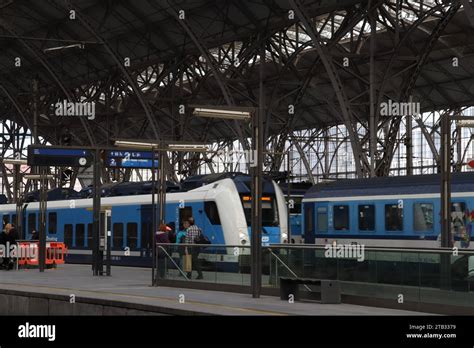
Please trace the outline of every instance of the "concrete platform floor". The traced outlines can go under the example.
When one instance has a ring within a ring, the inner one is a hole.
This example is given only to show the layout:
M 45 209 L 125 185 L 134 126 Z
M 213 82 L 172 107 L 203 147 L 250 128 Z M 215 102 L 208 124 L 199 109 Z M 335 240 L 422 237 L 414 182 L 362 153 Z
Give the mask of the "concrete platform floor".
M 290 303 L 271 296 L 263 296 L 259 299 L 254 299 L 248 294 L 165 287 L 151 287 L 151 269 L 124 267 L 113 267 L 111 277 L 93 277 L 90 265 L 78 265 L 68 264 L 61 265 L 56 269 L 50 269 L 42 273 L 35 269 L 12 271 L 0 271 L 0 294 L 2 289 L 60 295 L 74 295 L 78 298 L 90 298 L 143 304 L 190 311 L 196 313 L 222 315 L 354 315 L 426 315 L 426 313 L 363 306 L 348 304 L 324 304 L 309 302 L 300 302 Z

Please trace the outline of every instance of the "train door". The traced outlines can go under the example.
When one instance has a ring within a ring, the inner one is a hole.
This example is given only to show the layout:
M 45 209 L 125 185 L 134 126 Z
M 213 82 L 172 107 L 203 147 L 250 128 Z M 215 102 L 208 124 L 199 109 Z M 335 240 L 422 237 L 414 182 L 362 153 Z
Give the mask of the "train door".
M 315 204 L 315 214 L 316 218 L 315 225 L 315 233 L 316 243 L 321 242 L 321 238 L 326 238 L 325 234 L 328 232 L 328 227 L 330 223 L 330 219 L 329 208 L 328 203 L 324 202 L 319 202 Z
M 141 210 L 141 229 L 140 244 L 141 256 L 151 256 L 152 237 L 152 226 L 153 226 L 151 205 L 142 205 Z
M 313 203 L 305 203 L 304 206 L 304 242 L 307 244 L 314 244 L 315 240 L 315 233 L 314 229 L 315 225 L 314 226 L 315 220 L 315 204 Z

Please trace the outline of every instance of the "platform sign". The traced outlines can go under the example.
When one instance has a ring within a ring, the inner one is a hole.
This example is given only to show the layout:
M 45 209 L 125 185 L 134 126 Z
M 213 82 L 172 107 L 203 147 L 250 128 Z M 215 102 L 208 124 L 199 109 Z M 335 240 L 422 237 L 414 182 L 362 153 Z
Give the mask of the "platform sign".
M 92 151 L 88 149 L 72 148 L 62 148 L 50 146 L 39 147 L 30 145 L 28 148 L 28 153 L 27 164 L 30 166 L 60 166 L 83 167 L 88 167 L 92 165 L 93 161 L 93 156 Z
M 153 168 L 152 161 L 153 153 L 150 151 L 119 150 L 118 150 L 114 150 L 110 151 L 106 151 L 105 161 L 107 167 L 115 168 L 126 168 L 149 169 Z M 158 169 L 158 162 L 159 162 L 156 158 L 154 161 L 154 167 Z

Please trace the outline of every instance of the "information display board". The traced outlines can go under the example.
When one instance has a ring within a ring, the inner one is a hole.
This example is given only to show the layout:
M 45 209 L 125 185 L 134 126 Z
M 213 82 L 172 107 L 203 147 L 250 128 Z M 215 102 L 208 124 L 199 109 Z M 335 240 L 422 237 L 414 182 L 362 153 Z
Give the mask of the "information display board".
M 107 167 L 126 168 L 130 168 L 151 169 L 153 166 L 152 159 L 153 155 L 152 151 L 146 151 L 124 150 L 107 150 L 105 158 L 105 164 Z M 158 168 L 159 161 L 156 158 L 154 161 L 154 168 Z
M 38 146 L 30 145 L 28 148 L 28 153 L 27 164 L 30 166 L 60 166 L 83 167 L 88 167 L 92 165 L 93 161 L 93 155 L 92 151 L 88 149 L 55 147 L 51 146 Z

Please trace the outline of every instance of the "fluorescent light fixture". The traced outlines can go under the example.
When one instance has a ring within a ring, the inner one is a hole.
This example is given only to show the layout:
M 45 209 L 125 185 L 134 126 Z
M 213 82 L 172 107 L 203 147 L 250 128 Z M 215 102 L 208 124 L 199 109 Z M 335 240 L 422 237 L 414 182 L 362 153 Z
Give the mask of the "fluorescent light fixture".
M 197 144 L 168 144 L 168 150 L 173 151 L 194 152 L 206 152 L 210 149 L 207 145 Z
M 456 123 L 457 126 L 460 127 L 474 127 L 474 120 L 458 120 Z
M 155 147 L 159 147 L 159 143 L 142 142 L 138 141 L 120 140 L 116 140 L 115 142 L 115 146 L 120 147 L 136 148 L 143 149 L 148 149 L 150 150 Z
M 42 51 L 45 53 L 48 52 L 57 51 L 65 49 L 75 48 L 84 49 L 84 44 L 82 43 L 76 43 L 78 44 L 74 44 L 61 46 L 46 48 Z
M 22 165 L 27 165 L 27 160 L 17 159 L 4 159 L 3 162 L 5 164 Z
M 29 180 L 41 180 L 44 176 L 47 179 L 52 179 L 56 176 L 50 174 L 42 176 L 43 175 L 37 174 L 26 174 L 28 175 L 24 175 L 23 178 Z
M 251 116 L 250 112 L 246 111 L 228 110 L 223 109 L 201 108 L 194 108 L 193 115 L 200 117 L 206 117 L 226 119 L 239 120 L 250 120 Z

